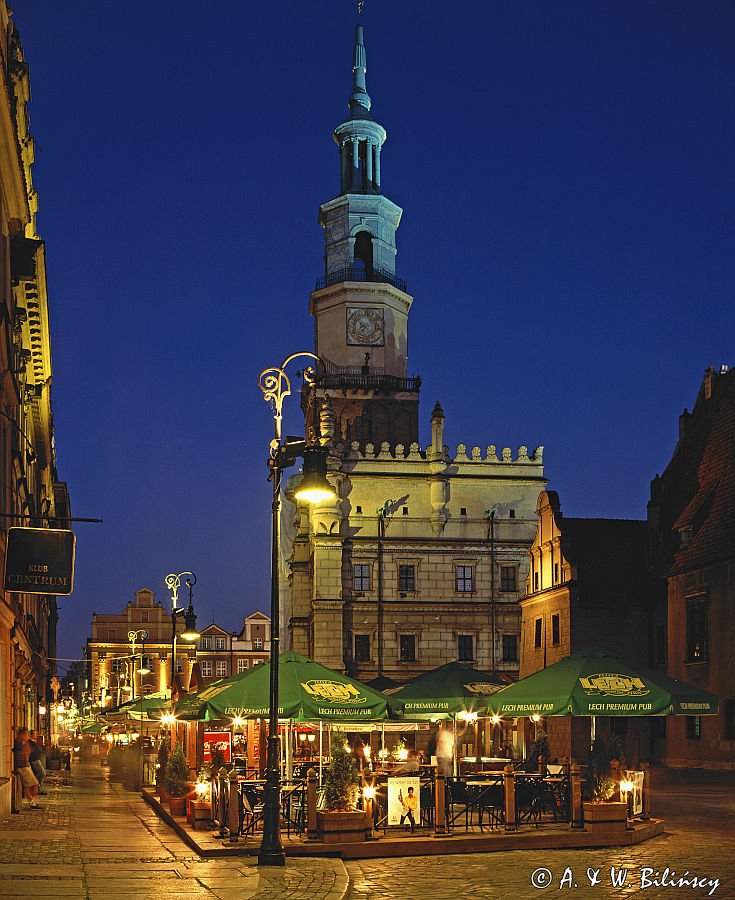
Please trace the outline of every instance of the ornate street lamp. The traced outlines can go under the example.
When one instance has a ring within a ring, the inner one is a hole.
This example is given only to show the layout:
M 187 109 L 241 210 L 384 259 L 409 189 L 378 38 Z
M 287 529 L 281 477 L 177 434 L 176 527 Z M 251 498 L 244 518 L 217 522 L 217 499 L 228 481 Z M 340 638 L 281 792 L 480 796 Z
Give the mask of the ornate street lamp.
M 333 497 L 337 494 L 326 478 L 327 450 L 318 444 L 307 446 L 306 441 L 288 437 L 282 441 L 282 402 L 291 392 L 291 383 L 285 371 L 286 366 L 295 358 L 305 357 L 320 363 L 319 357 L 309 352 L 298 352 L 287 357 L 280 366 L 267 369 L 260 374 L 259 385 L 266 401 L 272 404 L 274 423 L 274 438 L 270 443 L 269 478 L 273 483 L 272 517 L 271 592 L 270 697 L 269 728 L 267 747 L 266 781 L 264 789 L 263 834 L 257 865 L 285 866 L 285 853 L 280 834 L 280 743 L 278 734 L 280 617 L 279 600 L 279 529 L 280 495 L 283 470 L 294 464 L 298 456 L 304 457 L 303 478 L 295 493 L 296 498 L 314 503 Z M 310 363 L 303 371 L 304 382 L 313 383 L 315 371 Z
M 177 574 L 170 574 L 165 577 L 165 583 L 171 592 L 172 610 L 171 614 L 172 624 L 172 655 L 170 685 L 172 690 L 173 688 L 176 666 L 177 622 L 180 616 L 184 616 L 184 630 L 181 635 L 182 640 L 189 642 L 195 641 L 199 637 L 199 633 L 196 628 L 196 616 L 193 609 L 192 598 L 192 590 L 197 579 L 193 572 L 185 571 Z M 178 606 L 178 593 L 181 582 L 183 576 L 189 576 L 185 582 L 189 590 L 189 604 L 187 609 Z
M 135 699 L 136 654 L 136 642 L 140 639 L 142 645 L 141 664 L 137 671 L 141 676 L 149 673 L 151 671 L 145 667 L 145 642 L 148 637 L 148 632 L 144 629 L 138 630 L 130 630 L 128 633 L 128 639 L 131 643 L 132 647 L 131 657 L 132 675 L 131 681 L 132 687 L 132 699 Z M 141 694 L 142 692 L 142 677 L 141 679 Z

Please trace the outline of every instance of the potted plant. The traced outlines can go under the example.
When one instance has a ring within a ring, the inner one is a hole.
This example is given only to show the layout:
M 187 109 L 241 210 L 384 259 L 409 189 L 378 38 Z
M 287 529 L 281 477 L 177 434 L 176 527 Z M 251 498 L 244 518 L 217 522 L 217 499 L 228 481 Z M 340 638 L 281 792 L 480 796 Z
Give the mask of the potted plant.
M 186 795 L 190 792 L 189 770 L 181 743 L 177 743 L 167 762 L 165 772 L 165 785 L 168 795 L 169 808 L 172 815 L 186 815 Z
M 159 798 L 163 801 L 168 799 L 168 794 L 166 786 L 166 769 L 170 752 L 170 741 L 167 735 L 162 740 L 158 750 L 157 758 L 156 777 L 156 787 Z
M 625 830 L 627 819 L 627 803 L 612 800 L 616 786 L 611 774 L 611 759 L 622 758 L 622 749 L 619 742 L 613 737 L 609 742 L 601 738 L 596 738 L 591 755 L 590 799 L 583 802 L 583 815 L 585 826 L 594 831 L 620 832 Z
M 320 839 L 325 843 L 346 843 L 361 842 L 365 840 L 366 822 L 365 812 L 357 809 L 359 782 L 356 764 L 347 744 L 344 733 L 337 731 L 334 735 L 331 751 L 331 759 L 324 778 L 324 810 L 317 810 L 317 823 Z

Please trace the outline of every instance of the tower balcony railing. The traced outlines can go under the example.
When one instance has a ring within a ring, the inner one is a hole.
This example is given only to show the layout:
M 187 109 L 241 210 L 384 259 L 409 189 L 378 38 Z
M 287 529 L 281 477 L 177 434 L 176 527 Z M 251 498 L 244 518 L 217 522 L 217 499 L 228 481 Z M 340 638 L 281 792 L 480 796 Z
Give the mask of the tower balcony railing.
M 324 276 L 318 277 L 316 281 L 316 291 L 332 285 L 344 282 L 362 282 L 385 283 L 390 284 L 403 292 L 407 292 L 407 283 L 405 279 L 399 278 L 394 274 L 378 267 L 374 267 L 369 270 L 363 267 L 352 265 L 335 271 Z

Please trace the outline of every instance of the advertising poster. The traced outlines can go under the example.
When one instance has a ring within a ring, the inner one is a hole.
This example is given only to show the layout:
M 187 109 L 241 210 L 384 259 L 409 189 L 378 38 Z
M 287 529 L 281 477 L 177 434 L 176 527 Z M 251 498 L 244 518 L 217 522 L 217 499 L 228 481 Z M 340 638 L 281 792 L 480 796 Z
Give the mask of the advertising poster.
M 212 751 L 217 750 L 224 758 L 225 763 L 231 762 L 231 736 L 230 732 L 223 731 L 219 732 L 209 732 L 205 731 L 203 737 L 203 759 L 205 763 L 211 763 L 212 759 Z
M 418 827 L 420 823 L 420 778 L 416 776 L 407 776 L 405 777 L 392 777 L 388 779 L 388 826 Z

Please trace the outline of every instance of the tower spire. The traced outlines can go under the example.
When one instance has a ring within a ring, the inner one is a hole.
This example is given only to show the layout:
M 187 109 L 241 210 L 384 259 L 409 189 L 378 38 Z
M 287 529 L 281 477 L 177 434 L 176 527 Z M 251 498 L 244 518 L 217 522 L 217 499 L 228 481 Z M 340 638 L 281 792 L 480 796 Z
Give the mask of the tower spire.
M 363 26 L 359 23 L 355 29 L 355 39 L 353 55 L 353 90 L 349 102 L 349 107 L 352 113 L 362 113 L 369 112 L 371 105 L 371 101 L 366 88 L 366 52 L 364 43 Z

